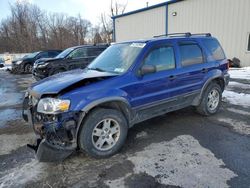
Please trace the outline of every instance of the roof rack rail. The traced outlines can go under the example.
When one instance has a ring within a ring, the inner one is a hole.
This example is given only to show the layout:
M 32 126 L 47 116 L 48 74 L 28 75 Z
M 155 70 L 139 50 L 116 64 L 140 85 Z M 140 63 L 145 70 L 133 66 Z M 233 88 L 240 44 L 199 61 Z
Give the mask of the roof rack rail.
M 192 34 L 189 32 L 185 32 L 187 33 L 173 33 L 160 35 L 154 36 L 154 38 L 163 37 L 179 37 L 181 36 L 185 37 L 198 36 L 202 36 L 211 37 L 211 33 L 202 33 Z

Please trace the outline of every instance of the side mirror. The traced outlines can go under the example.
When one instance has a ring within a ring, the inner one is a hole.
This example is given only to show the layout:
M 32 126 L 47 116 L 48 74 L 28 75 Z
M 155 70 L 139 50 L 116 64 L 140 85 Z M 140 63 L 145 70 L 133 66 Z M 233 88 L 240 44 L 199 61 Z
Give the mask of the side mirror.
M 153 65 L 143 65 L 140 70 L 140 75 L 142 76 L 148 74 L 157 72 L 156 71 L 156 67 Z

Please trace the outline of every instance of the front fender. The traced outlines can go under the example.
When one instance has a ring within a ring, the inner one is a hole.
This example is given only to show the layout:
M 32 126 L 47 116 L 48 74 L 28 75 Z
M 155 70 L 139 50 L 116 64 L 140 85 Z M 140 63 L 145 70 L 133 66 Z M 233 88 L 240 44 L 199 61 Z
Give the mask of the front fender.
M 86 96 L 86 94 L 81 93 L 73 95 L 71 95 L 71 99 L 70 99 L 72 102 L 70 109 L 73 111 L 83 111 L 87 113 L 89 110 L 98 105 L 102 103 L 114 101 L 122 102 L 126 104 L 129 108 L 130 106 L 130 105 L 127 93 L 121 90 L 117 89 L 112 89 L 114 90 L 107 91 L 103 91 L 93 92 L 93 93 Z

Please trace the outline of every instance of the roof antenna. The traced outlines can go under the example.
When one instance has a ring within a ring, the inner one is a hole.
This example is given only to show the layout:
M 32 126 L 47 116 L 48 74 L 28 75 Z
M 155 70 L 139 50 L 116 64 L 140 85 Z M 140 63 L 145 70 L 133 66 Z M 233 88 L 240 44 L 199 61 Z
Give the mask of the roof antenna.
M 149 2 L 146 2 L 146 7 L 150 6 L 149 5 Z

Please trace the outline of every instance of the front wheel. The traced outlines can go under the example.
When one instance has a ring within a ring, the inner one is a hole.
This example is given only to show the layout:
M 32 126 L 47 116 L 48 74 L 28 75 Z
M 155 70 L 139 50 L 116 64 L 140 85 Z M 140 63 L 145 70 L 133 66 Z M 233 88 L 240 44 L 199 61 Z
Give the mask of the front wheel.
M 101 109 L 96 109 L 89 114 L 84 122 L 80 131 L 78 141 L 80 149 L 84 150 L 91 156 L 98 158 L 104 158 L 113 155 L 119 151 L 125 142 L 127 136 L 128 128 L 127 122 L 125 118 L 122 113 L 116 110 L 110 109 L 103 109 L 99 108 Z
M 25 65 L 25 66 L 24 70 L 25 68 L 25 73 L 31 73 L 32 71 L 33 66 L 30 64 Z
M 201 103 L 196 108 L 198 112 L 199 113 L 207 116 L 215 114 L 218 111 L 221 104 L 222 94 L 222 90 L 220 86 L 216 83 L 212 82 L 214 83 L 209 84 L 209 85 L 205 90 L 202 96 Z

